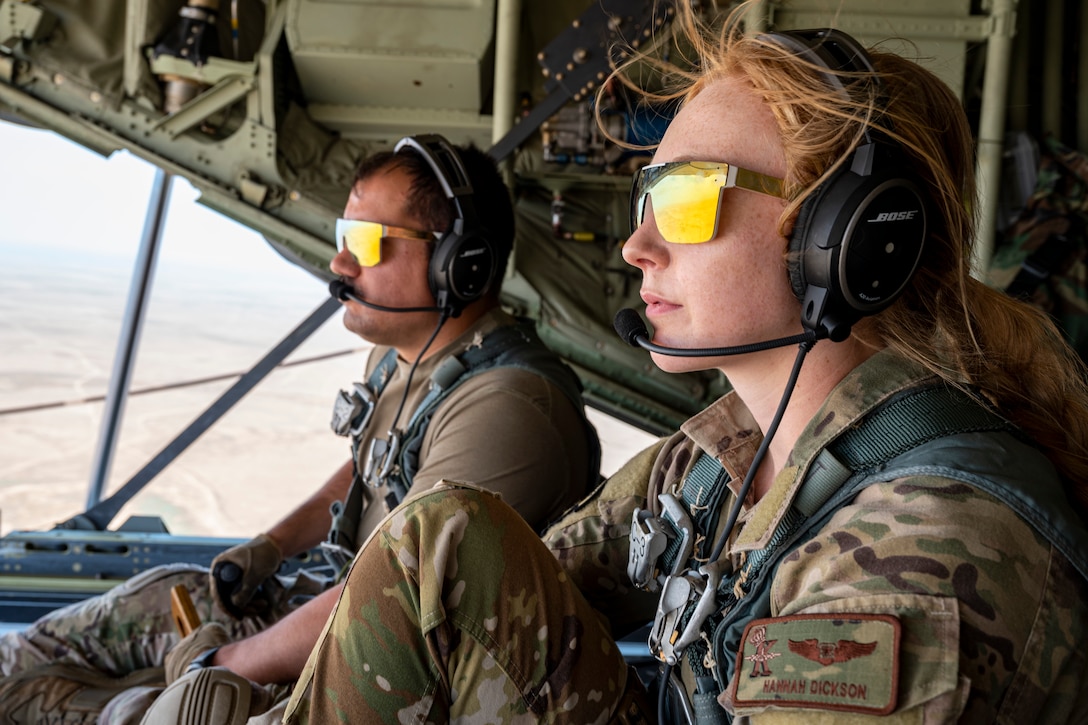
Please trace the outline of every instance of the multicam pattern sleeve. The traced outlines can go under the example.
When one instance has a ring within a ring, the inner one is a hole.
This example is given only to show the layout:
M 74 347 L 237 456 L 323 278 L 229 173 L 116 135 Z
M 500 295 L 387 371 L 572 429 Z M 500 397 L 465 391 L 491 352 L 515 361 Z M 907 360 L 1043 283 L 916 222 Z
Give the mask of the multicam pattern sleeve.
M 656 597 L 634 589 L 627 574 L 630 529 L 633 511 L 647 506 L 647 488 L 656 459 L 675 441 L 662 439 L 639 454 L 548 529 L 542 539 L 570 578 L 597 611 L 607 614 L 615 633 L 621 633 L 651 621 L 656 606 Z
M 918 477 L 869 486 L 805 546 L 789 555 L 778 572 L 771 592 L 774 617 L 821 613 L 894 614 L 902 625 L 898 711 L 916 710 L 925 722 L 1083 722 L 1088 715 L 1082 694 L 1088 681 L 1088 615 L 1088 588 L 1066 559 L 1001 501 L 962 483 L 935 477 Z

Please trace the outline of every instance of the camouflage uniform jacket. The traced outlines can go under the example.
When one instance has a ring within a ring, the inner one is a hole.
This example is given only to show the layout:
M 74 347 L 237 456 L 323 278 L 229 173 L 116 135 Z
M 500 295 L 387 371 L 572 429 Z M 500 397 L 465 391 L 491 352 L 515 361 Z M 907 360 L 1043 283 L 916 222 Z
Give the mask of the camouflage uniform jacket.
M 1088 585 L 1063 555 L 1008 506 L 980 489 L 937 475 L 915 475 L 867 486 L 782 561 L 764 589 L 768 616 L 747 623 L 740 652 L 725 652 L 706 646 L 715 636 L 707 625 L 677 665 L 698 710 L 710 696 L 740 721 L 785 723 L 859 721 L 880 715 L 894 722 L 1084 722 L 1088 715 Z M 622 472 L 545 534 L 545 541 L 591 602 L 621 629 L 652 618 L 656 597 L 632 589 L 625 572 L 631 515 L 636 506 L 659 512 L 658 493 L 681 491 L 702 452 L 714 456 L 729 474 L 728 494 L 715 499 L 713 490 L 687 508 L 693 520 L 710 525 L 695 536 L 694 564 L 708 557 L 762 436 L 740 399 L 730 394 L 685 423 L 677 434 L 635 462 L 649 478 Z M 892 395 L 933 381 L 930 375 L 891 353 L 883 351 L 852 372 L 837 387 L 801 435 L 770 490 L 759 502 L 745 506 L 719 569 L 724 580 L 743 570 L 771 542 L 817 457 L 838 435 Z M 727 670 L 733 673 L 726 684 L 710 678 Z

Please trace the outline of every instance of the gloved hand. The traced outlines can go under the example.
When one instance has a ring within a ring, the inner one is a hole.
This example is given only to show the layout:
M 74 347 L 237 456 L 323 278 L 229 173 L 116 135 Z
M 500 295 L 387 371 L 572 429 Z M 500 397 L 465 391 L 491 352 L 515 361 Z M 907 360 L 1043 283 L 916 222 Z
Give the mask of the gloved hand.
M 213 560 L 211 568 L 211 589 L 213 597 L 220 607 L 236 618 L 265 615 L 277 602 L 282 588 L 275 579 L 270 579 L 278 570 L 283 560 L 283 555 L 278 545 L 264 533 L 249 541 L 233 547 L 221 553 Z
M 221 623 L 211 622 L 201 625 L 185 637 L 166 654 L 164 663 L 165 677 L 168 685 L 184 675 L 192 661 L 205 652 L 222 646 L 230 642 L 230 636 L 227 630 Z

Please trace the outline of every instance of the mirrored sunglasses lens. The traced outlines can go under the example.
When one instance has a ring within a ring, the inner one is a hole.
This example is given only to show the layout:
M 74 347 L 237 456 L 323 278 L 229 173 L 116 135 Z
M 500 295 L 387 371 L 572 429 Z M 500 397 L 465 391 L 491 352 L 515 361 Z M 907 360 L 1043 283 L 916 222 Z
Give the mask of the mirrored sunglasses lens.
M 664 241 L 681 244 L 695 244 L 710 241 L 715 235 L 722 183 L 718 177 L 699 174 L 671 174 L 660 179 L 647 193 L 651 197 L 655 223 Z M 640 201 L 640 208 L 645 203 Z M 644 214 L 644 207 L 639 211 Z
M 347 248 L 361 266 L 372 267 L 379 263 L 381 258 L 381 245 L 382 225 L 371 222 L 355 222 L 347 220 L 340 220 L 337 224 L 337 235 L 338 249 Z

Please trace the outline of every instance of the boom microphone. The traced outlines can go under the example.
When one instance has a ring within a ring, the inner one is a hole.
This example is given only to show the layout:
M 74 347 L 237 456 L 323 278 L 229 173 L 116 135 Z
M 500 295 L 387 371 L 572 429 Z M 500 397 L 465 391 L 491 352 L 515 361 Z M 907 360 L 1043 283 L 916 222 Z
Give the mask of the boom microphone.
M 381 305 L 365 300 L 354 293 L 350 285 L 340 280 L 332 280 L 328 287 L 330 295 L 334 298 L 343 301 L 354 301 L 366 307 L 385 312 L 444 312 L 445 308 L 436 306 L 416 307 L 390 307 Z
M 630 345 L 661 354 L 680 357 L 711 357 L 744 354 L 806 342 L 812 342 L 827 336 L 810 330 L 797 335 L 745 345 L 714 348 L 677 348 L 658 345 L 650 342 L 648 330 L 638 313 L 633 308 L 623 308 L 618 311 L 614 319 L 614 329 L 621 338 Z

